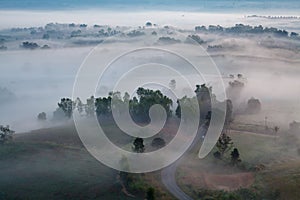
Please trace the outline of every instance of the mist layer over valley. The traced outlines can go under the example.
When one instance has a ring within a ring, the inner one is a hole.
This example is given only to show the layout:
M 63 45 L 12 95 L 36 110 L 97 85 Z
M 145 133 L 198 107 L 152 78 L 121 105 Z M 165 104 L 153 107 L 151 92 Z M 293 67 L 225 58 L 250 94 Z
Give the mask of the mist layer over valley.
M 78 24 L 48 24 L 43 28 L 24 28 L 5 29 L 0 32 L 3 49 L 0 53 L 1 69 L 2 69 L 0 86 L 7 89 L 13 94 L 10 100 L 2 101 L 0 105 L 2 109 L 1 121 L 5 124 L 9 124 L 19 132 L 31 130 L 42 126 L 36 120 L 37 113 L 46 112 L 50 118 L 57 106 L 57 102 L 63 97 L 71 97 L 72 89 L 77 71 L 88 53 L 98 44 L 97 48 L 101 48 L 101 43 L 114 45 L 121 41 L 127 41 L 141 43 L 145 41 L 155 44 L 159 49 L 160 45 L 175 43 L 185 43 L 189 35 L 197 36 L 198 43 L 206 50 L 218 67 L 224 79 L 225 85 L 233 79 L 228 78 L 230 74 L 243 74 L 247 83 L 240 95 L 240 102 L 245 103 L 252 97 L 260 99 L 264 105 L 261 117 L 256 120 L 262 121 L 266 115 L 275 123 L 281 121 L 281 125 L 287 126 L 289 122 L 282 122 L 282 119 L 287 119 L 299 120 L 298 114 L 299 110 L 299 56 L 300 42 L 296 32 L 290 36 L 279 36 L 266 32 L 269 27 L 265 27 L 265 33 L 254 33 L 242 32 L 248 29 L 246 25 L 242 28 L 232 23 L 232 27 L 239 28 L 236 32 L 230 32 L 231 26 L 221 27 L 225 31 L 213 30 L 221 26 L 207 26 L 206 30 L 198 29 L 203 24 L 198 24 L 195 30 L 178 28 L 170 26 L 162 26 L 150 23 L 139 27 Z M 107 82 L 106 85 L 99 86 L 98 95 L 105 96 L 109 92 L 107 86 L 111 84 Z M 177 77 L 161 75 L 167 84 L 172 79 L 177 79 Z M 178 81 L 176 89 L 183 95 L 187 95 Z M 150 70 L 146 75 L 158 78 L 157 73 Z M 202 84 L 203 80 L 193 78 L 195 84 Z M 260 23 L 259 18 L 251 18 L 254 24 Z M 192 72 L 186 71 L 187 75 L 193 79 Z M 189 52 L 197 57 L 198 52 Z M 139 74 L 141 79 L 146 74 Z M 205 59 L 201 65 L 206 66 Z M 299 26 L 292 26 L 297 30 Z M 202 54 L 203 58 L 209 56 Z M 186 67 L 182 66 L 183 72 Z

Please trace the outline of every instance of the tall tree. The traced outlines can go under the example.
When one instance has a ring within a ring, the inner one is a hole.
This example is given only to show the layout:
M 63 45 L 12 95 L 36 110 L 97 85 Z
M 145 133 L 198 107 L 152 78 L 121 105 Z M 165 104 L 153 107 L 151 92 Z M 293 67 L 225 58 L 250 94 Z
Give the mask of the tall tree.
M 134 147 L 133 145 L 133 151 L 137 153 L 143 153 L 145 149 L 144 142 L 143 144 L 144 140 L 141 138 L 136 138 L 133 143 Z
M 237 163 L 241 162 L 240 156 L 239 152 L 237 148 L 236 149 L 235 147 L 231 153 L 231 161 L 233 165 L 236 165 Z
M 60 102 L 58 103 L 58 107 L 62 110 L 67 118 L 71 118 L 73 111 L 74 106 L 74 102 L 71 99 L 67 98 L 62 98 Z
M 87 102 L 85 106 L 85 111 L 87 116 L 89 117 L 94 116 L 95 112 L 95 100 L 94 96 L 91 96 L 91 97 L 87 99 Z
M 76 102 L 75 100 L 77 111 L 78 109 L 79 114 L 82 114 L 84 107 L 84 105 L 78 96 L 76 100 Z

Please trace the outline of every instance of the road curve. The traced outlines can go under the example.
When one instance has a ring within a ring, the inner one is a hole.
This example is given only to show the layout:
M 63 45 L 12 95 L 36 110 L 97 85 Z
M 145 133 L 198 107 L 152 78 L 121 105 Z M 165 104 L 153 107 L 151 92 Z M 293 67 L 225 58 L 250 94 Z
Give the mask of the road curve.
M 161 172 L 161 178 L 162 182 L 169 192 L 175 197 L 180 200 L 193 200 L 193 199 L 181 190 L 177 184 L 175 179 L 177 166 L 179 165 L 184 155 L 187 153 L 199 142 L 200 142 L 203 135 L 205 134 L 206 130 L 206 129 L 202 127 L 204 126 L 200 127 L 199 131 L 193 142 L 185 154 L 175 162 L 167 167 L 164 168 Z

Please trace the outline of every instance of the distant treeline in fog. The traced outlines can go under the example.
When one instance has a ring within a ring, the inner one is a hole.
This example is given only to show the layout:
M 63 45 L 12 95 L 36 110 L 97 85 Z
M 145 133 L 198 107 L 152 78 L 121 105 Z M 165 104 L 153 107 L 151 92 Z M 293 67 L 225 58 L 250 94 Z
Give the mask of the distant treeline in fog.
M 134 29 L 132 27 L 118 26 L 114 27 L 106 25 L 101 25 L 95 24 L 91 26 L 84 24 L 78 24 L 72 23 L 68 24 L 50 23 L 42 27 L 19 28 L 15 28 L 0 31 L 0 50 L 9 50 L 11 46 L 16 49 L 15 45 L 10 45 L 19 41 L 19 48 L 24 49 L 46 49 L 59 47 L 59 44 L 55 43 L 55 41 L 68 40 L 73 46 L 92 45 L 96 45 L 102 43 L 105 38 L 108 38 L 113 36 L 121 38 L 130 38 L 148 36 L 157 37 L 157 42 L 166 42 L 175 43 L 185 42 L 187 41 L 182 41 L 177 38 L 175 32 L 180 30 L 174 27 L 166 26 L 161 27 L 158 25 L 147 21 L 144 26 L 140 26 Z M 191 34 L 203 33 L 222 34 L 233 34 L 237 35 L 250 34 L 264 34 L 276 37 L 289 38 L 299 40 L 300 38 L 299 34 L 295 32 L 289 32 L 285 30 L 281 30 L 273 27 L 253 26 L 241 24 L 236 24 L 235 26 L 229 27 L 223 27 L 219 25 L 200 26 L 196 26 L 194 30 L 185 30 L 184 32 Z M 192 37 L 195 40 L 200 38 Z

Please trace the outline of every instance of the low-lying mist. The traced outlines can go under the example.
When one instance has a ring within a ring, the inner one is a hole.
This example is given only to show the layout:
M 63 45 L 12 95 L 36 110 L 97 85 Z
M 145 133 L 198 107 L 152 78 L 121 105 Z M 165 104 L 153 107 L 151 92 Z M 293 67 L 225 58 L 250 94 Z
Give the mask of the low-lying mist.
M 225 86 L 228 86 L 228 82 L 235 80 L 238 74 L 242 74 L 243 78 L 244 86 L 238 95 L 235 100 L 242 104 L 246 104 L 248 100 L 252 97 L 259 99 L 262 104 L 262 111 L 259 117 L 255 117 L 255 122 L 262 122 L 266 116 L 275 123 L 279 123 L 284 126 L 289 124 L 292 120 L 299 120 L 300 102 L 299 88 L 300 84 L 298 79 L 300 72 L 298 67 L 300 63 L 299 59 L 299 50 L 295 49 L 272 47 L 264 45 L 265 37 L 259 37 L 245 38 L 239 37 L 214 35 L 203 36 L 211 44 L 221 45 L 225 47 L 220 50 L 208 52 L 220 71 L 223 77 Z M 64 97 L 71 97 L 74 82 L 77 71 L 85 58 L 92 49 L 92 47 L 78 47 L 74 48 L 67 48 L 44 50 L 30 50 L 8 51 L 1 52 L 0 60 L 2 72 L 0 75 L 0 87 L 5 88 L 13 93 L 15 97 L 13 100 L 0 103 L 1 112 L 0 119 L 1 124 L 9 124 L 11 128 L 19 132 L 27 131 L 41 127 L 46 125 L 39 123 L 36 119 L 39 112 L 46 112 L 48 120 L 51 121 L 53 111 L 57 108 L 57 102 Z M 164 77 L 158 76 L 158 72 L 149 70 L 146 75 L 150 77 L 161 79 L 165 79 L 166 85 L 172 79 L 177 79 L 176 85 L 176 89 L 180 97 L 187 95 L 187 91 L 176 76 L 168 76 Z M 107 94 L 110 83 L 106 81 L 106 85 L 100 85 L 99 90 L 99 95 L 105 95 Z M 193 80 L 195 84 L 202 84 L 204 80 L 196 79 L 191 72 L 187 70 L 185 74 Z M 212 77 L 207 84 L 208 86 L 213 85 L 214 80 Z M 110 72 L 107 76 L 114 77 L 114 72 Z M 198 52 L 191 52 L 193 56 L 198 56 Z M 136 77 L 143 78 L 144 74 L 137 75 Z M 283 44 L 279 39 L 275 43 Z M 283 47 L 290 47 L 285 42 Z M 235 77 L 228 78 L 231 74 Z M 113 41 L 110 45 L 114 45 Z M 199 55 L 204 57 L 207 55 Z M 205 61 L 202 65 L 206 65 Z M 47 126 L 52 124 L 49 122 Z

